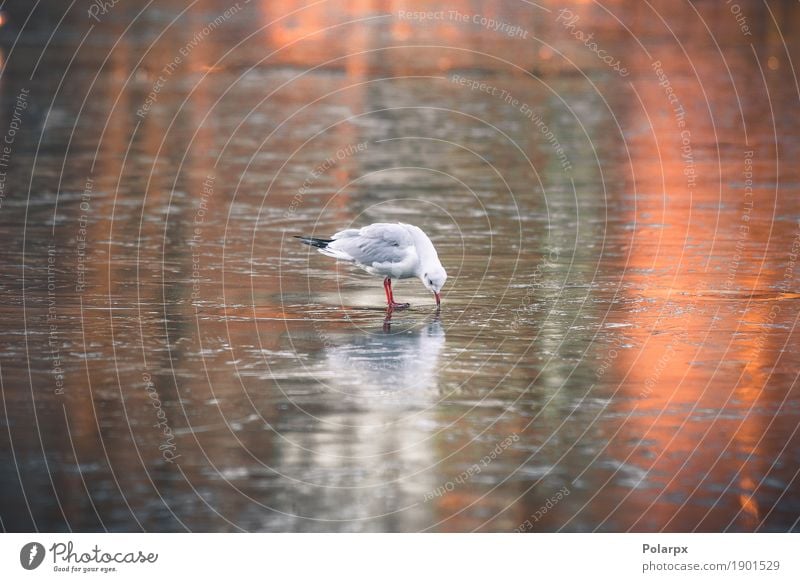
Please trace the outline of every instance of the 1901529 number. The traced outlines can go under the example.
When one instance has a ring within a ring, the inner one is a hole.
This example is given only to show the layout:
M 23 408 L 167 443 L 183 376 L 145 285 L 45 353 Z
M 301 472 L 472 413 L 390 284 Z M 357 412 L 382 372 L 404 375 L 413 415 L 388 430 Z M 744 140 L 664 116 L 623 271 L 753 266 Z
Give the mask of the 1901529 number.
M 738 560 L 733 563 L 736 570 L 745 571 L 776 571 L 780 569 L 780 562 L 776 560 Z

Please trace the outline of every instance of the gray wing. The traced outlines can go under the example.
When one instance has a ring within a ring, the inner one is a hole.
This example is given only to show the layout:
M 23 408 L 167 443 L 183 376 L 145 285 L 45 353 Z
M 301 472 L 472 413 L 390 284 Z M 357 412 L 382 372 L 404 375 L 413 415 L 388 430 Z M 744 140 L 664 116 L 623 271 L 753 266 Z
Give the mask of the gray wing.
M 398 224 L 378 223 L 360 229 L 350 229 L 336 233 L 333 237 L 333 242 L 329 244 L 327 248 L 340 255 L 345 254 L 353 261 L 368 266 L 375 266 L 408 262 L 410 253 L 414 251 L 414 240 L 404 227 Z

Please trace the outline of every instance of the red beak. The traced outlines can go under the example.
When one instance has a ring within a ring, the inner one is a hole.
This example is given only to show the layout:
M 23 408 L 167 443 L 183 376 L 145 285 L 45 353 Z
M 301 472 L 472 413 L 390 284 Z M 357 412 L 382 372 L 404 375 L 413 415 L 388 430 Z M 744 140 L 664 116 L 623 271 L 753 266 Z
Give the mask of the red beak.
M 440 305 L 441 300 L 440 297 L 440 293 L 434 291 L 437 307 L 441 306 Z

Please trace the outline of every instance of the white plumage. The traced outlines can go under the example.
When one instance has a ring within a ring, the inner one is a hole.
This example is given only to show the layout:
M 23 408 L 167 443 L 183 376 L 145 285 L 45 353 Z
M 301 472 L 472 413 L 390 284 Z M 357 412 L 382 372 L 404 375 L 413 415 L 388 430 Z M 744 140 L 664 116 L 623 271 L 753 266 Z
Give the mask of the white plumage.
M 301 241 L 318 249 L 323 254 L 341 260 L 351 262 L 372 275 L 384 277 L 384 286 L 389 308 L 409 307 L 394 301 L 391 286 L 391 279 L 419 278 L 428 289 L 434 293 L 438 307 L 440 303 L 440 292 L 447 278 L 446 272 L 430 239 L 419 227 L 402 223 L 377 223 L 358 229 L 348 229 L 337 232 L 329 239 L 298 236 Z

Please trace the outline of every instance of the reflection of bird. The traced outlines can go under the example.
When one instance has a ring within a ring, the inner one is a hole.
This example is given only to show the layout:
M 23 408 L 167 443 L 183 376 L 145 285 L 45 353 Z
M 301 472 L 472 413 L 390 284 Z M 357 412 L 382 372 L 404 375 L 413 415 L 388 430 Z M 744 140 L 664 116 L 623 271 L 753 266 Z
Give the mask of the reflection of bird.
M 270 512 L 265 528 L 276 531 L 328 531 L 334 525 L 344 531 L 419 531 L 438 520 L 436 505 L 424 502 L 426 493 L 441 485 L 441 472 L 436 469 L 441 459 L 439 432 L 442 412 L 432 405 L 441 398 L 439 376 L 445 343 L 444 327 L 435 315 L 424 321 L 406 319 L 392 326 L 392 332 L 382 331 L 377 317 L 372 316 L 375 327 L 368 332 L 358 329 L 324 332 L 321 357 L 310 358 L 312 375 L 320 382 L 321 393 L 316 390 L 308 394 L 307 408 L 301 416 L 287 415 L 274 448 L 275 470 L 292 478 L 291 492 L 277 497 L 276 503 L 287 503 L 283 511 Z M 298 508 L 292 511 L 289 499 L 297 500 Z
M 336 233 L 329 239 L 297 236 L 304 243 L 317 248 L 322 254 L 353 263 L 370 274 L 384 277 L 384 287 L 389 309 L 409 307 L 408 303 L 398 303 L 394 301 L 391 284 L 392 278 L 400 279 L 416 277 L 435 295 L 437 306 L 440 306 L 440 292 L 446 280 L 447 275 L 429 238 L 419 227 L 406 224 L 377 223 L 358 229 L 347 229 Z
M 340 343 L 327 349 L 327 367 L 332 373 L 335 390 L 357 397 L 362 403 L 368 403 L 373 406 L 393 402 L 407 404 L 421 397 L 425 400 L 436 390 L 439 356 L 445 342 L 445 333 L 437 316 L 423 328 L 361 335 L 344 343 Z

